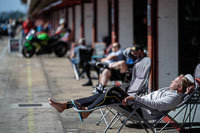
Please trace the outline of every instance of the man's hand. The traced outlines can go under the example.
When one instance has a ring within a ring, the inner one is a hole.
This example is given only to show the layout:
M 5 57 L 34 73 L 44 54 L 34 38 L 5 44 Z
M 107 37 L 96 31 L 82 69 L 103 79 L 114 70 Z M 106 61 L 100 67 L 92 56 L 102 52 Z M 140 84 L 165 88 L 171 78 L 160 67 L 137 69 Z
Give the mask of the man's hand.
M 133 100 L 135 100 L 135 97 L 131 96 L 129 96 L 125 98 L 122 100 L 122 105 L 127 106 L 128 101 Z
M 200 85 L 200 78 L 195 78 L 196 82 Z
M 195 87 L 193 86 L 189 86 L 191 87 L 187 87 L 186 90 L 185 94 L 189 94 L 193 92 Z

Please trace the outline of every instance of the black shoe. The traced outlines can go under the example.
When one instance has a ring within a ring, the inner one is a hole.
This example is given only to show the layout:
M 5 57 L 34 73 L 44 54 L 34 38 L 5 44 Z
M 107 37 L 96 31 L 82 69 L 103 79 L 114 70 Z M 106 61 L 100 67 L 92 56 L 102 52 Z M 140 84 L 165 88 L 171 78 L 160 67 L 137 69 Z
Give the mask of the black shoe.
M 92 86 L 92 84 L 93 86 L 92 81 L 89 81 L 84 84 L 81 85 L 83 86 Z
M 109 68 L 107 63 L 97 62 L 96 65 L 98 68 Z

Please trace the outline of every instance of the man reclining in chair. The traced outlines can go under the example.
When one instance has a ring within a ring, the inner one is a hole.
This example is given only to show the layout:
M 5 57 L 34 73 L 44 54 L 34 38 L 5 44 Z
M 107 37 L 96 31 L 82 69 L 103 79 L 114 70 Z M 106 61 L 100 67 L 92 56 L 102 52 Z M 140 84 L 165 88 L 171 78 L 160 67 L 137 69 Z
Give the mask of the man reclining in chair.
M 62 103 L 53 101 L 53 100 L 49 98 L 49 104 L 56 109 L 60 113 L 67 109 L 74 107 L 78 110 L 90 110 L 103 105 L 108 105 L 116 103 L 121 103 L 125 106 L 123 107 L 128 107 L 128 101 L 133 101 L 133 100 L 143 104 L 151 108 L 156 109 L 160 111 L 166 111 L 174 109 L 182 100 L 185 94 L 191 93 L 194 89 L 194 78 L 189 74 L 185 75 L 181 75 L 179 76 L 174 80 L 172 81 L 169 87 L 166 87 L 150 93 L 141 97 L 135 96 L 132 93 L 128 94 L 120 88 L 118 87 L 113 87 L 104 93 L 95 94 L 95 95 L 89 97 L 78 99 L 73 101 L 73 100 Z M 93 111 L 87 112 L 83 111 L 85 112 L 78 112 L 80 119 L 81 120 L 82 120 L 88 117 L 92 112 Z

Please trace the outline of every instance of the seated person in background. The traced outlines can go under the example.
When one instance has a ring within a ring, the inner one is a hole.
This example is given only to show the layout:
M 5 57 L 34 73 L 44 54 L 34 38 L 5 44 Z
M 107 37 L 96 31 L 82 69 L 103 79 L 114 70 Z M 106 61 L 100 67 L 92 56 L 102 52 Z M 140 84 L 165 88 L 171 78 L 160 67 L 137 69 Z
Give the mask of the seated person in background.
M 123 53 L 126 58 L 125 62 L 124 60 L 112 63 L 107 67 L 111 69 L 119 70 L 120 73 L 123 74 L 128 71 L 128 68 L 133 67 L 133 65 L 139 61 L 138 59 L 141 59 L 147 55 L 144 52 L 144 50 L 142 46 L 138 45 L 134 45 L 133 47 L 128 48 L 123 51 Z
M 117 103 L 122 103 L 125 108 L 126 106 L 126 109 L 130 109 L 134 108 L 134 105 L 130 106 L 129 104 L 131 101 L 135 101 L 143 104 L 153 109 L 156 109 L 160 111 L 166 111 L 170 110 L 175 109 L 177 105 L 181 102 L 185 94 L 191 93 L 194 89 L 194 78 L 189 74 L 185 75 L 181 75 L 179 76 L 174 80 L 173 80 L 169 86 L 170 87 L 165 87 L 156 91 L 150 93 L 146 95 L 140 97 L 136 96 L 132 93 L 127 93 L 132 86 L 130 86 L 126 92 L 122 90 L 122 89 L 118 87 L 114 87 L 108 90 L 104 93 L 99 93 L 92 96 L 75 100 L 68 101 L 63 103 L 53 101 L 53 100 L 49 98 L 49 104 L 56 109 L 60 113 L 67 109 L 74 107 L 78 109 L 79 110 L 89 110 L 103 105 L 107 105 Z M 81 120 L 86 118 L 93 112 L 80 112 L 79 115 Z
M 75 64 L 77 68 L 80 62 L 80 55 L 79 50 L 82 49 L 87 49 L 86 42 L 85 44 L 85 39 L 84 38 L 80 38 L 78 42 L 78 44 L 73 50 L 70 55 L 70 61 L 74 64 Z M 78 71 L 78 68 L 77 69 Z M 80 72 L 79 73 L 80 75 Z
M 118 60 L 123 60 L 123 52 L 119 43 L 113 43 L 112 46 L 112 52 L 109 53 L 106 57 L 101 59 L 100 61 L 103 63 L 109 64 L 113 62 L 120 61 Z
M 120 44 L 118 43 L 113 43 L 112 46 L 112 52 L 106 56 L 107 57 L 101 59 L 101 62 L 108 64 L 112 63 L 113 62 L 120 61 L 118 60 L 123 60 L 123 53 L 120 47 Z M 90 75 L 90 69 L 88 69 L 88 65 L 86 65 L 85 70 L 86 73 L 88 78 L 88 83 L 87 81 L 84 85 L 83 83 L 83 86 L 88 86 L 92 85 L 92 81 Z M 101 82 L 102 78 L 101 80 L 101 73 L 100 76 L 99 82 Z
M 128 70 L 128 66 L 124 60 L 120 60 L 120 61 L 113 62 L 108 65 L 109 64 L 104 64 L 100 63 L 96 65 L 104 68 L 101 74 L 100 73 L 99 83 L 93 92 L 94 94 L 100 92 L 98 91 L 103 91 L 105 86 L 106 86 L 108 81 L 109 81 L 110 77 L 113 76 L 117 78 L 117 79 L 121 79 L 121 77 L 125 76 L 125 74 Z M 139 45 L 134 45 L 132 48 L 128 48 L 124 51 L 128 54 L 129 52 L 129 57 L 136 61 L 135 62 L 135 63 L 139 62 L 142 58 L 146 56 L 144 52 L 143 47 Z M 131 66 L 133 67 L 133 63 Z

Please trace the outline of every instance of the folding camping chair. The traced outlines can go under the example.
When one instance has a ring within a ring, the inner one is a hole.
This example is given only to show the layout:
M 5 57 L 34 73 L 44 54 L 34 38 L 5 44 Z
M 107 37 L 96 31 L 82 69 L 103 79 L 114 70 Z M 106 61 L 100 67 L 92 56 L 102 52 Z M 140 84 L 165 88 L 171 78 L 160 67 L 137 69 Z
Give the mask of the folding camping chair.
M 178 130 L 184 132 L 186 132 L 186 129 L 183 127 L 186 127 L 188 121 L 189 125 L 189 127 L 187 128 L 191 129 L 196 113 L 197 108 L 200 94 L 199 92 L 200 90 L 199 85 L 200 84 L 195 81 L 195 89 L 192 93 L 185 96 L 183 100 L 176 108 L 176 110 L 178 110 L 175 115 L 171 116 L 172 115 L 168 112 L 171 112 L 171 110 L 163 112 L 150 108 L 140 103 L 134 101 L 132 104 L 134 104 L 134 108 L 135 107 L 132 112 L 130 112 L 125 109 L 120 107 L 120 105 L 114 106 L 113 108 L 119 112 L 121 112 L 119 113 L 127 118 L 123 121 L 123 123 L 119 129 L 118 131 L 119 133 L 128 120 L 135 121 L 136 121 L 144 128 L 146 132 L 150 132 L 147 130 L 147 126 L 153 132 L 155 133 L 163 131 L 166 127 L 170 124 Z M 146 117 L 141 116 L 138 112 L 139 109 L 146 109 L 153 113 L 152 115 L 148 114 L 150 116 L 144 116 Z M 200 77 L 200 63 L 196 68 L 194 72 L 194 77 L 195 79 L 199 79 Z M 179 123 L 175 120 L 182 112 L 183 114 L 183 115 L 181 123 Z M 158 125 L 162 120 L 166 122 L 166 123 L 162 128 L 158 130 Z M 110 127 L 114 119 L 113 119 L 104 131 L 105 133 Z M 149 121 L 151 120 L 152 122 L 150 123 Z
M 128 94 L 133 95 L 142 95 L 146 93 L 148 88 L 148 81 L 151 68 L 151 61 L 149 57 L 144 57 L 133 66 L 132 72 L 132 76 L 131 81 L 129 85 Z M 117 123 L 120 119 L 122 122 L 121 117 L 123 116 L 119 113 L 118 112 L 116 113 L 110 108 L 108 107 L 110 106 L 105 106 L 105 108 L 101 108 L 100 110 L 101 116 L 97 124 L 98 125 L 103 121 L 106 125 L 107 127 L 109 123 L 106 117 L 109 113 L 113 114 L 114 116 L 111 120 L 111 122 L 115 120 L 115 121 L 111 127 L 115 125 L 115 123 Z
M 199 100 L 199 96 L 198 99 L 195 98 L 195 95 L 199 95 L 199 85 L 200 83 L 198 83 L 197 85 L 196 83 L 195 90 L 191 93 L 186 95 L 182 101 L 175 109 L 181 109 L 173 116 L 169 115 L 169 112 L 171 112 L 171 110 L 161 112 L 161 111 L 154 109 L 142 104 L 135 101 L 132 102 L 133 105 L 134 103 L 134 107 L 132 111 L 130 111 L 124 108 L 121 103 L 113 104 L 109 105 L 109 107 L 114 109 L 118 111 L 121 115 L 125 116 L 126 119 L 123 122 L 123 123 L 118 130 L 118 132 L 120 132 L 122 128 L 123 128 L 127 121 L 136 121 L 144 128 L 146 132 L 149 132 L 147 128 L 148 128 L 153 132 L 155 133 L 163 131 L 169 124 L 171 124 L 179 130 L 183 131 L 181 132 L 186 132 L 186 129 L 184 128 L 187 121 L 191 122 L 189 123 L 193 123 L 196 111 L 197 103 L 194 101 Z M 182 113 L 184 114 L 183 118 L 182 123 L 178 123 L 175 119 L 175 118 Z M 140 111 L 137 110 L 148 110 L 153 113 L 146 113 L 147 116 L 143 117 L 140 112 Z M 162 121 L 162 120 L 166 122 L 167 120 L 167 122 L 162 128 L 158 128 L 159 123 Z M 195 78 L 197 81 L 196 76 L 200 82 L 199 75 L 200 77 L 200 75 L 199 71 L 196 71 L 195 69 Z M 104 131 L 105 133 L 109 129 L 113 122 L 114 121 L 111 121 Z M 106 106 L 104 105 L 101 107 L 95 108 L 91 110 L 86 110 L 90 112 L 92 111 Z M 81 112 L 86 112 L 81 110 L 76 110 L 76 111 Z M 189 128 L 189 130 L 192 125 L 193 124 L 191 124 Z M 192 106 L 191 108 L 191 104 L 195 104 Z M 189 109 L 189 111 L 187 114 L 187 110 Z M 192 115 L 191 112 L 194 111 L 194 112 Z M 199 64 L 198 70 L 199 69 L 200 65 Z

